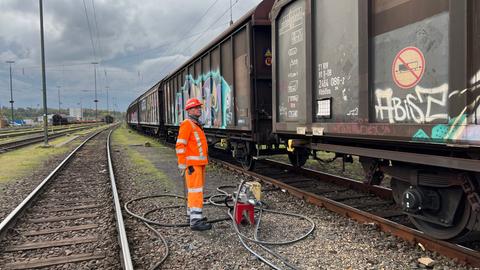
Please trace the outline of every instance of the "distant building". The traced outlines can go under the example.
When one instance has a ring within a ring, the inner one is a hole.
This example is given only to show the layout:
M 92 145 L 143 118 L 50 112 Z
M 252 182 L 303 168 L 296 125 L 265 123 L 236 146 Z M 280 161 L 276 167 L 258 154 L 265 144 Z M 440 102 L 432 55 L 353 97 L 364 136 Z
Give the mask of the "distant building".
M 6 117 L 0 116 L 0 128 L 3 128 L 8 126 L 8 119 Z
M 69 116 L 75 119 L 75 120 L 79 120 L 83 119 L 83 112 L 82 108 L 69 108 Z
M 53 114 L 49 114 L 48 116 L 47 114 L 47 118 L 48 124 L 52 124 Z M 43 116 L 38 116 L 37 120 L 39 120 L 37 121 L 43 123 Z
M 34 125 L 35 124 L 33 119 L 24 119 L 25 125 Z
M 16 126 L 21 126 L 26 125 L 25 121 L 21 119 L 16 119 L 13 121 L 13 125 Z

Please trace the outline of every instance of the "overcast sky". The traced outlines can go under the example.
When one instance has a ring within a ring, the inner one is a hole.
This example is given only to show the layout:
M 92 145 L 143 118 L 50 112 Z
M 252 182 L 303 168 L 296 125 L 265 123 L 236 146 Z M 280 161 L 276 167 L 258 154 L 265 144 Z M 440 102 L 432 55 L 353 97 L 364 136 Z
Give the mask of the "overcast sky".
M 43 0 L 48 107 L 58 108 L 58 99 L 57 90 L 60 85 L 62 108 L 78 107 L 81 101 L 83 108 L 94 108 L 94 71 L 92 62 L 97 62 L 97 93 L 99 101 L 98 108 L 106 108 L 106 87 L 109 86 L 110 110 L 116 101 L 118 110 L 124 111 L 131 101 L 159 80 L 170 71 L 184 62 L 192 55 L 228 27 L 230 19 L 230 0 L 49 0 Z M 0 106 L 9 106 L 10 95 L 9 74 L 9 64 L 4 62 L 12 60 L 14 107 L 33 107 L 42 106 L 39 10 L 39 0 L 0 0 Z M 261 0 L 232 0 L 234 21 L 258 4 Z

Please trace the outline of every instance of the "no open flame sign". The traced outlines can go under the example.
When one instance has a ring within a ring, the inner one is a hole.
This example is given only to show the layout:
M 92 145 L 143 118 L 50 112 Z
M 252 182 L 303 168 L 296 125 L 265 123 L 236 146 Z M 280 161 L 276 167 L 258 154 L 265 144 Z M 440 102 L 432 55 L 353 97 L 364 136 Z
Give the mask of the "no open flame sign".
M 399 52 L 394 59 L 392 66 L 392 75 L 393 79 L 397 86 L 404 89 L 408 89 L 414 87 L 419 83 L 422 78 L 425 71 L 425 59 L 423 54 L 418 48 L 414 47 L 406 47 Z

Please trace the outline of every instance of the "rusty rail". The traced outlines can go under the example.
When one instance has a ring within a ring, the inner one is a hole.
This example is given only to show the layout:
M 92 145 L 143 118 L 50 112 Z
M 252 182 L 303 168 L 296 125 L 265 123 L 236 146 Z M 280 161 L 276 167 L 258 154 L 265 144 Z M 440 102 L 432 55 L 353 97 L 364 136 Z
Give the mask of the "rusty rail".
M 308 192 L 255 172 L 245 171 L 240 167 L 221 160 L 215 160 L 215 162 L 239 172 L 262 180 L 287 191 L 292 195 L 305 201 L 332 211 L 361 223 L 366 223 L 373 224 L 381 230 L 392 235 L 396 236 L 413 244 L 421 243 L 428 250 L 437 252 L 442 255 L 470 265 L 474 267 L 480 267 L 480 252 L 459 245 L 431 238 L 422 232 L 394 222 L 390 220 L 379 217 L 372 214 L 335 201 L 319 195 Z M 362 185 L 360 182 L 341 177 L 334 176 L 330 174 L 326 174 L 306 169 L 302 169 L 302 173 L 305 173 L 321 175 L 320 181 L 333 182 L 351 187 L 352 181 Z M 388 189 L 380 187 L 371 188 L 360 187 L 360 190 L 366 190 L 372 192 L 381 197 L 386 197 L 391 196 Z M 285 164 L 279 166 L 290 166 Z

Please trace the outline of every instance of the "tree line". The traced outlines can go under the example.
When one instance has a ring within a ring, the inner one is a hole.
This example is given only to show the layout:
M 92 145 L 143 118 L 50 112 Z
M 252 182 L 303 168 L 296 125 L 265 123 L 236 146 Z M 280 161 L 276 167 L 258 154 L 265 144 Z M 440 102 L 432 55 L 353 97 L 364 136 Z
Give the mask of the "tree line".
M 23 108 L 21 107 L 19 108 L 14 108 L 14 116 L 15 120 L 34 119 L 38 117 L 43 115 L 43 108 L 39 108 L 27 107 Z M 113 111 L 108 111 L 108 114 L 106 110 L 98 110 L 98 118 L 101 118 L 109 114 L 117 118 L 123 118 L 124 114 L 123 112 Z M 3 105 L 0 109 L 0 118 L 6 118 L 11 122 L 11 108 Z M 56 114 L 69 115 L 69 109 L 63 109 L 59 110 L 54 108 L 48 108 L 48 114 Z M 91 109 L 83 108 L 83 118 L 87 118 L 91 119 L 95 117 L 95 110 Z

